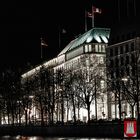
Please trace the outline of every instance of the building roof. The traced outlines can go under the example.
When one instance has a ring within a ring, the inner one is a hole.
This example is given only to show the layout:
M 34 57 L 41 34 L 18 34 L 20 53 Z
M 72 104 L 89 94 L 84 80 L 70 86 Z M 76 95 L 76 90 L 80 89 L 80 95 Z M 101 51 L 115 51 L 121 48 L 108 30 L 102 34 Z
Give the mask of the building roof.
M 92 42 L 95 43 L 108 43 L 109 38 L 110 30 L 109 28 L 92 28 L 92 29 L 79 36 L 79 37 L 71 41 L 58 55 L 59 56 L 66 53 L 67 52 L 74 49 L 80 45 Z
M 110 29 L 108 28 L 92 28 L 92 29 L 86 32 L 82 35 L 81 35 L 77 38 L 73 40 L 59 53 L 57 57 L 51 60 L 44 63 L 43 64 L 45 67 L 49 67 L 47 66 L 54 64 L 52 63 L 57 63 L 55 62 L 56 60 L 58 64 L 59 62 L 63 62 L 64 58 L 64 55 L 68 52 L 80 46 L 80 45 L 92 42 L 93 43 L 108 43 L 108 41 L 110 33 Z M 42 65 L 42 64 L 38 66 L 31 70 L 27 72 L 22 75 L 22 78 L 25 78 L 30 76 L 36 72 L 39 71 Z

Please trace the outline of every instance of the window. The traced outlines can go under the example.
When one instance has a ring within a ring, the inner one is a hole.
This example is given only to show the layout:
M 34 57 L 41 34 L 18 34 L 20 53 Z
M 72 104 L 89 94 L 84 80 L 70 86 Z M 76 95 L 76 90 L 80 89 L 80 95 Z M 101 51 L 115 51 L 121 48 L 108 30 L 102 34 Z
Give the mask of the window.
M 134 63 L 135 63 L 135 55 L 133 54 L 131 54 L 131 62 Z
M 119 77 L 120 74 L 119 69 L 116 69 L 116 77 Z
M 104 89 L 105 87 L 105 82 L 106 81 L 102 80 L 100 82 L 101 89 Z
M 126 69 L 127 75 L 131 74 L 130 73 L 130 68 L 128 66 Z
M 126 53 L 129 52 L 129 47 L 127 43 L 125 46 L 125 51 Z
M 120 66 L 119 65 L 119 61 L 117 57 L 115 60 L 116 67 Z
M 114 61 L 112 60 L 110 60 L 110 67 L 113 67 L 114 65 Z
M 99 52 L 103 52 L 102 51 L 101 47 L 103 46 L 99 45 Z
M 102 52 L 105 52 L 105 45 L 102 45 Z
M 104 57 L 100 57 L 99 60 L 100 64 L 103 64 L 104 62 Z
M 88 52 L 88 45 L 85 45 L 85 52 Z
M 96 43 L 95 48 L 95 52 L 98 52 L 98 45 Z
M 90 45 L 88 46 L 89 52 L 92 52 L 92 46 Z
M 115 55 L 118 55 L 118 47 L 115 47 Z
M 103 76 L 105 75 L 105 73 L 103 69 L 100 70 L 100 75 Z
M 120 46 L 120 54 L 123 54 L 123 46 Z
M 126 65 L 129 64 L 130 60 L 129 62 L 129 56 L 126 56 Z
M 130 46 L 132 52 L 133 50 L 134 52 L 134 42 L 132 42 Z
M 124 65 L 124 59 L 125 58 L 121 57 L 121 65 Z
M 113 49 L 111 47 L 110 52 L 110 56 L 113 56 Z

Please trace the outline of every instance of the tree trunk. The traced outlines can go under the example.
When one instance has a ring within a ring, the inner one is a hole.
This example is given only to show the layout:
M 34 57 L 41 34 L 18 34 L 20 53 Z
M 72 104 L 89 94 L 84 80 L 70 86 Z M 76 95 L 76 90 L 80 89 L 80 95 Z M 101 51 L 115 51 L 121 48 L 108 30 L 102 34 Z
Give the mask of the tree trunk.
M 40 98 L 40 103 L 41 115 L 41 126 L 44 126 L 44 117 L 42 116 L 44 116 L 42 103 L 41 96 Z
M 75 106 L 74 99 L 74 95 L 72 95 L 72 101 L 73 107 L 73 111 L 74 117 L 73 115 L 74 123 L 76 123 L 76 115 Z
M 118 98 L 119 102 L 119 117 L 121 123 L 121 94 L 119 89 L 119 100 Z
M 78 103 L 78 120 L 80 120 L 80 109 L 79 100 Z
M 136 101 L 137 105 L 137 117 L 138 121 L 140 121 L 140 117 L 139 106 L 139 99 L 138 98 L 139 96 L 137 94 L 137 103 Z M 138 92 L 138 91 L 137 90 L 137 92 Z
M 54 122 L 54 108 L 52 108 L 51 115 L 51 123 L 53 126 Z
M 59 119 L 59 110 L 58 112 L 59 108 L 59 104 L 57 103 L 56 113 L 57 121 L 58 123 Z
M 115 120 L 117 117 L 117 99 L 116 101 L 117 97 L 116 99 L 116 93 L 115 95 Z
M 27 126 L 28 119 L 27 114 L 27 109 L 25 109 L 25 125 Z
M 131 105 L 131 113 L 132 111 L 131 115 L 132 113 L 132 118 L 134 118 L 134 107 L 135 106 Z
M 90 104 L 87 104 L 88 117 L 88 123 L 90 123 Z
M 97 85 L 96 81 L 96 77 L 95 80 L 95 117 L 97 121 L 97 95 L 96 97 L 97 92 L 96 83 Z
M 95 118 L 97 121 L 97 102 L 96 91 L 95 92 Z
M 67 100 L 67 123 L 69 119 L 69 109 L 68 98 Z
M 63 95 L 61 95 L 62 100 L 61 101 L 61 119 L 63 125 L 64 123 L 64 102 Z M 61 92 L 61 94 L 62 94 L 62 93 Z
M 43 108 L 41 105 L 41 126 L 44 126 L 44 118 L 43 115 L 44 117 Z

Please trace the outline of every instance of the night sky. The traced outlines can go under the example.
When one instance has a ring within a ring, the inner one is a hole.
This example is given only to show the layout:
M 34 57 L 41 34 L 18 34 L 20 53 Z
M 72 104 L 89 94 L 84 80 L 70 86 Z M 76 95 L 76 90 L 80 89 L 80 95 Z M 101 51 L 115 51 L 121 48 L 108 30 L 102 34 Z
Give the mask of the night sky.
M 19 1 L 19 2 L 12 1 L 8 3 L 4 3 L 0 16 L 1 20 L 0 25 L 0 64 L 1 70 L 5 69 L 9 67 L 16 68 L 21 68 L 23 72 L 30 68 L 30 66 L 34 66 L 38 64 L 43 61 L 48 60 L 54 57 L 73 39 L 80 34 L 84 33 L 84 10 L 91 11 L 91 6 L 93 5 L 102 9 L 102 14 L 96 15 L 95 20 L 95 27 L 109 27 L 113 24 L 118 20 L 117 13 L 117 8 L 116 0 L 73 0 L 58 1 L 50 0 L 46 0 L 46 2 L 41 1 L 35 2 L 27 2 L 23 1 L 23 2 Z M 41 35 L 48 45 L 49 46 L 43 49 L 43 60 L 41 60 L 40 55 L 40 39 Z M 61 34 L 61 46 L 59 49 L 59 41 L 58 37 L 59 33 L 59 27 L 66 30 L 66 34 Z M 91 22 L 88 18 L 88 29 L 92 28 L 91 27 Z

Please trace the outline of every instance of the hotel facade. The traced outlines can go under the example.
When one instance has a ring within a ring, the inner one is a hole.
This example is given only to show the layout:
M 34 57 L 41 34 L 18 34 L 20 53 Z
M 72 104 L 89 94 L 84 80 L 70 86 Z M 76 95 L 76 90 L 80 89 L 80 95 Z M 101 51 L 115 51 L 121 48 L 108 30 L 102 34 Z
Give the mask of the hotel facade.
M 50 111 L 46 111 L 46 114 L 50 112 L 52 121 L 65 121 L 63 122 L 78 120 L 85 122 L 92 119 L 108 119 L 110 113 L 108 113 L 109 110 L 108 97 L 106 85 L 106 50 L 108 43 L 110 33 L 110 29 L 106 28 L 93 28 L 86 32 L 70 42 L 57 56 L 49 61 L 45 62 L 22 75 L 22 79 L 21 81 L 23 86 L 27 85 L 27 82 L 31 81 L 35 81 L 32 87 L 37 87 L 32 89 L 32 91 L 30 91 L 30 95 L 36 96 L 39 92 L 45 95 L 49 98 L 49 105 L 51 101 L 51 108 L 53 105 L 53 109 Z M 41 118 L 39 110 L 37 110 L 37 105 L 33 105 L 35 106 L 31 108 L 30 118 L 36 114 L 36 119 Z M 43 79 L 39 78 L 41 71 L 44 71 L 41 73 L 46 73 Z M 48 115 L 43 119 L 48 119 Z M 41 84 L 35 84 L 39 82 Z M 48 83 L 51 83 L 49 87 Z

